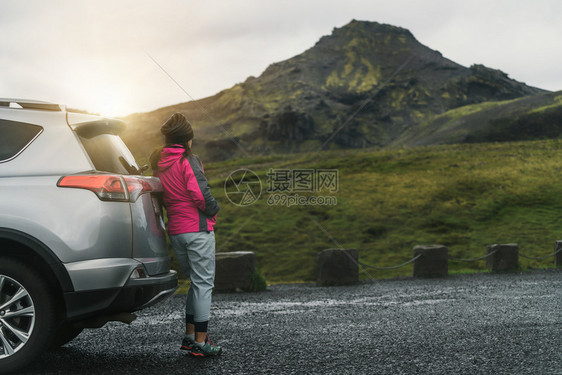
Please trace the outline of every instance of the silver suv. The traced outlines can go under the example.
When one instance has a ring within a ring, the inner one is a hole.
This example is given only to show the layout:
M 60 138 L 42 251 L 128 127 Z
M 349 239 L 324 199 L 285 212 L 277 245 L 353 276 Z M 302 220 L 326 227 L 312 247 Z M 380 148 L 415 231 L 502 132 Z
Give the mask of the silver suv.
M 162 187 L 158 178 L 144 177 L 132 155 L 118 135 L 125 125 L 122 121 L 65 111 L 64 106 L 36 101 L 0 99 L 0 373 L 14 371 L 27 363 L 39 353 L 53 346 L 61 345 L 73 339 L 85 328 L 101 327 L 108 321 L 129 321 L 135 318 L 130 313 L 153 304 L 172 294 L 177 289 L 177 274 L 171 270 L 167 250 L 161 202 Z

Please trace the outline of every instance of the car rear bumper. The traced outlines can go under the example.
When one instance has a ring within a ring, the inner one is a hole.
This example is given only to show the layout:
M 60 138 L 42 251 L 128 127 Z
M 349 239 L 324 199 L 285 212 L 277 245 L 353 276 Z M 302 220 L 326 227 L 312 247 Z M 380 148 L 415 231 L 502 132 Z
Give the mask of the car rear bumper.
M 177 288 L 177 274 L 174 270 L 166 274 L 141 278 L 130 278 L 122 287 L 80 291 L 65 293 L 64 296 L 68 321 L 77 321 L 99 316 L 110 315 L 125 312 L 129 313 L 135 311 L 148 307 L 159 302 L 172 295 Z
M 119 311 L 125 311 L 130 312 L 140 310 L 151 306 L 165 299 L 174 293 L 178 286 L 177 272 L 171 270 L 168 274 L 138 279 L 130 279 L 122 289 L 112 306 Z

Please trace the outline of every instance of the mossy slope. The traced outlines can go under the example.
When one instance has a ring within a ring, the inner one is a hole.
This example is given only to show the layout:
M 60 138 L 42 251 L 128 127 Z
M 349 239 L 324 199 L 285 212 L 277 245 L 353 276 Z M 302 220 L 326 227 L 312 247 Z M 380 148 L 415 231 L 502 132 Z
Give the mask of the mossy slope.
M 484 255 L 487 244 L 519 242 L 521 254 L 542 255 L 551 253 L 554 241 L 562 238 L 562 186 L 559 182 L 562 169 L 562 140 L 544 141 L 436 146 L 396 150 L 362 151 L 329 151 L 318 154 L 298 154 L 206 164 L 206 169 L 213 186 L 213 193 L 222 205 L 217 227 L 217 250 L 222 251 L 252 250 L 256 252 L 259 266 L 268 281 L 314 280 L 315 274 L 315 259 L 319 251 L 340 246 L 360 249 L 360 261 L 379 266 L 394 266 L 412 258 L 412 247 L 418 244 L 439 243 L 449 247 L 452 256 L 464 258 L 474 258 Z M 246 207 L 238 207 L 229 202 L 224 192 L 224 181 L 231 172 L 240 168 L 248 168 L 259 174 L 264 190 L 269 168 L 319 168 L 338 169 L 340 178 L 339 192 L 330 195 L 337 197 L 337 204 L 330 206 L 272 206 L 267 204 L 268 194 L 264 192 L 258 202 Z M 411 265 L 394 271 L 369 271 L 361 277 L 384 278 L 412 274 Z M 464 272 L 484 269 L 484 261 L 472 263 L 450 263 L 450 272 Z M 521 259 L 523 267 L 552 266 L 551 258 L 540 262 Z

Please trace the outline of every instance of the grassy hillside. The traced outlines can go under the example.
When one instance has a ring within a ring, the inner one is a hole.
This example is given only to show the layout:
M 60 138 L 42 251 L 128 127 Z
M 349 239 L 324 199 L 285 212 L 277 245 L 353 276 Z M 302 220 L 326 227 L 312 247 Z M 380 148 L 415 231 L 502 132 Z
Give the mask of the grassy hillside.
M 470 143 L 532 140 L 559 138 L 562 134 L 562 91 L 557 91 L 503 101 L 491 101 L 459 107 L 430 117 L 419 125 L 411 127 L 393 142 L 393 146 L 414 146 L 435 144 Z
M 562 187 L 559 176 L 562 169 L 562 140 L 495 144 L 472 144 L 422 147 L 411 149 L 369 151 L 351 150 L 245 159 L 205 164 L 206 172 L 221 207 L 217 228 L 217 251 L 235 251 L 250 250 L 256 253 L 259 267 L 269 281 L 315 280 L 315 256 L 321 250 L 340 246 L 360 249 L 360 261 L 379 266 L 393 266 L 412 258 L 412 247 L 418 244 L 437 243 L 447 245 L 453 257 L 472 258 L 484 255 L 486 244 L 518 242 L 521 253 L 534 256 L 551 254 L 555 240 L 562 239 Z M 264 193 L 254 205 L 238 207 L 229 202 L 223 189 L 226 176 L 240 168 L 248 168 L 257 173 L 265 191 L 268 169 L 326 168 L 339 170 L 339 190 L 336 194 L 321 193 L 337 197 L 337 206 L 271 206 L 267 204 L 268 194 Z M 361 277 L 384 278 L 412 274 L 412 265 L 393 271 L 369 271 Z M 450 272 L 484 269 L 484 260 L 473 263 L 450 263 Z M 540 262 L 521 259 L 522 267 L 553 266 L 551 258 Z

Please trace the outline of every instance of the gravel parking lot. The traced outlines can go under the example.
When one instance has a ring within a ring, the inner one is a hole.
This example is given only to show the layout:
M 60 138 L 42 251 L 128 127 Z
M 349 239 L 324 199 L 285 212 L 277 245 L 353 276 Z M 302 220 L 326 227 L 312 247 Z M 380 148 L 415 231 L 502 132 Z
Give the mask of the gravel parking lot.
M 141 312 L 130 326 L 111 323 L 101 329 L 84 331 L 77 339 L 58 350 L 46 353 L 27 368 L 26 374 L 254 374 L 258 373 L 291 374 L 562 374 L 562 270 L 539 270 L 521 274 L 484 274 L 453 276 L 442 279 L 401 279 L 370 282 L 348 287 L 318 287 L 308 284 L 270 286 L 267 292 L 255 293 L 219 294 L 214 297 L 210 336 L 225 349 L 219 358 L 193 359 L 179 350 L 183 326 L 184 296 L 175 296 L 164 303 Z

